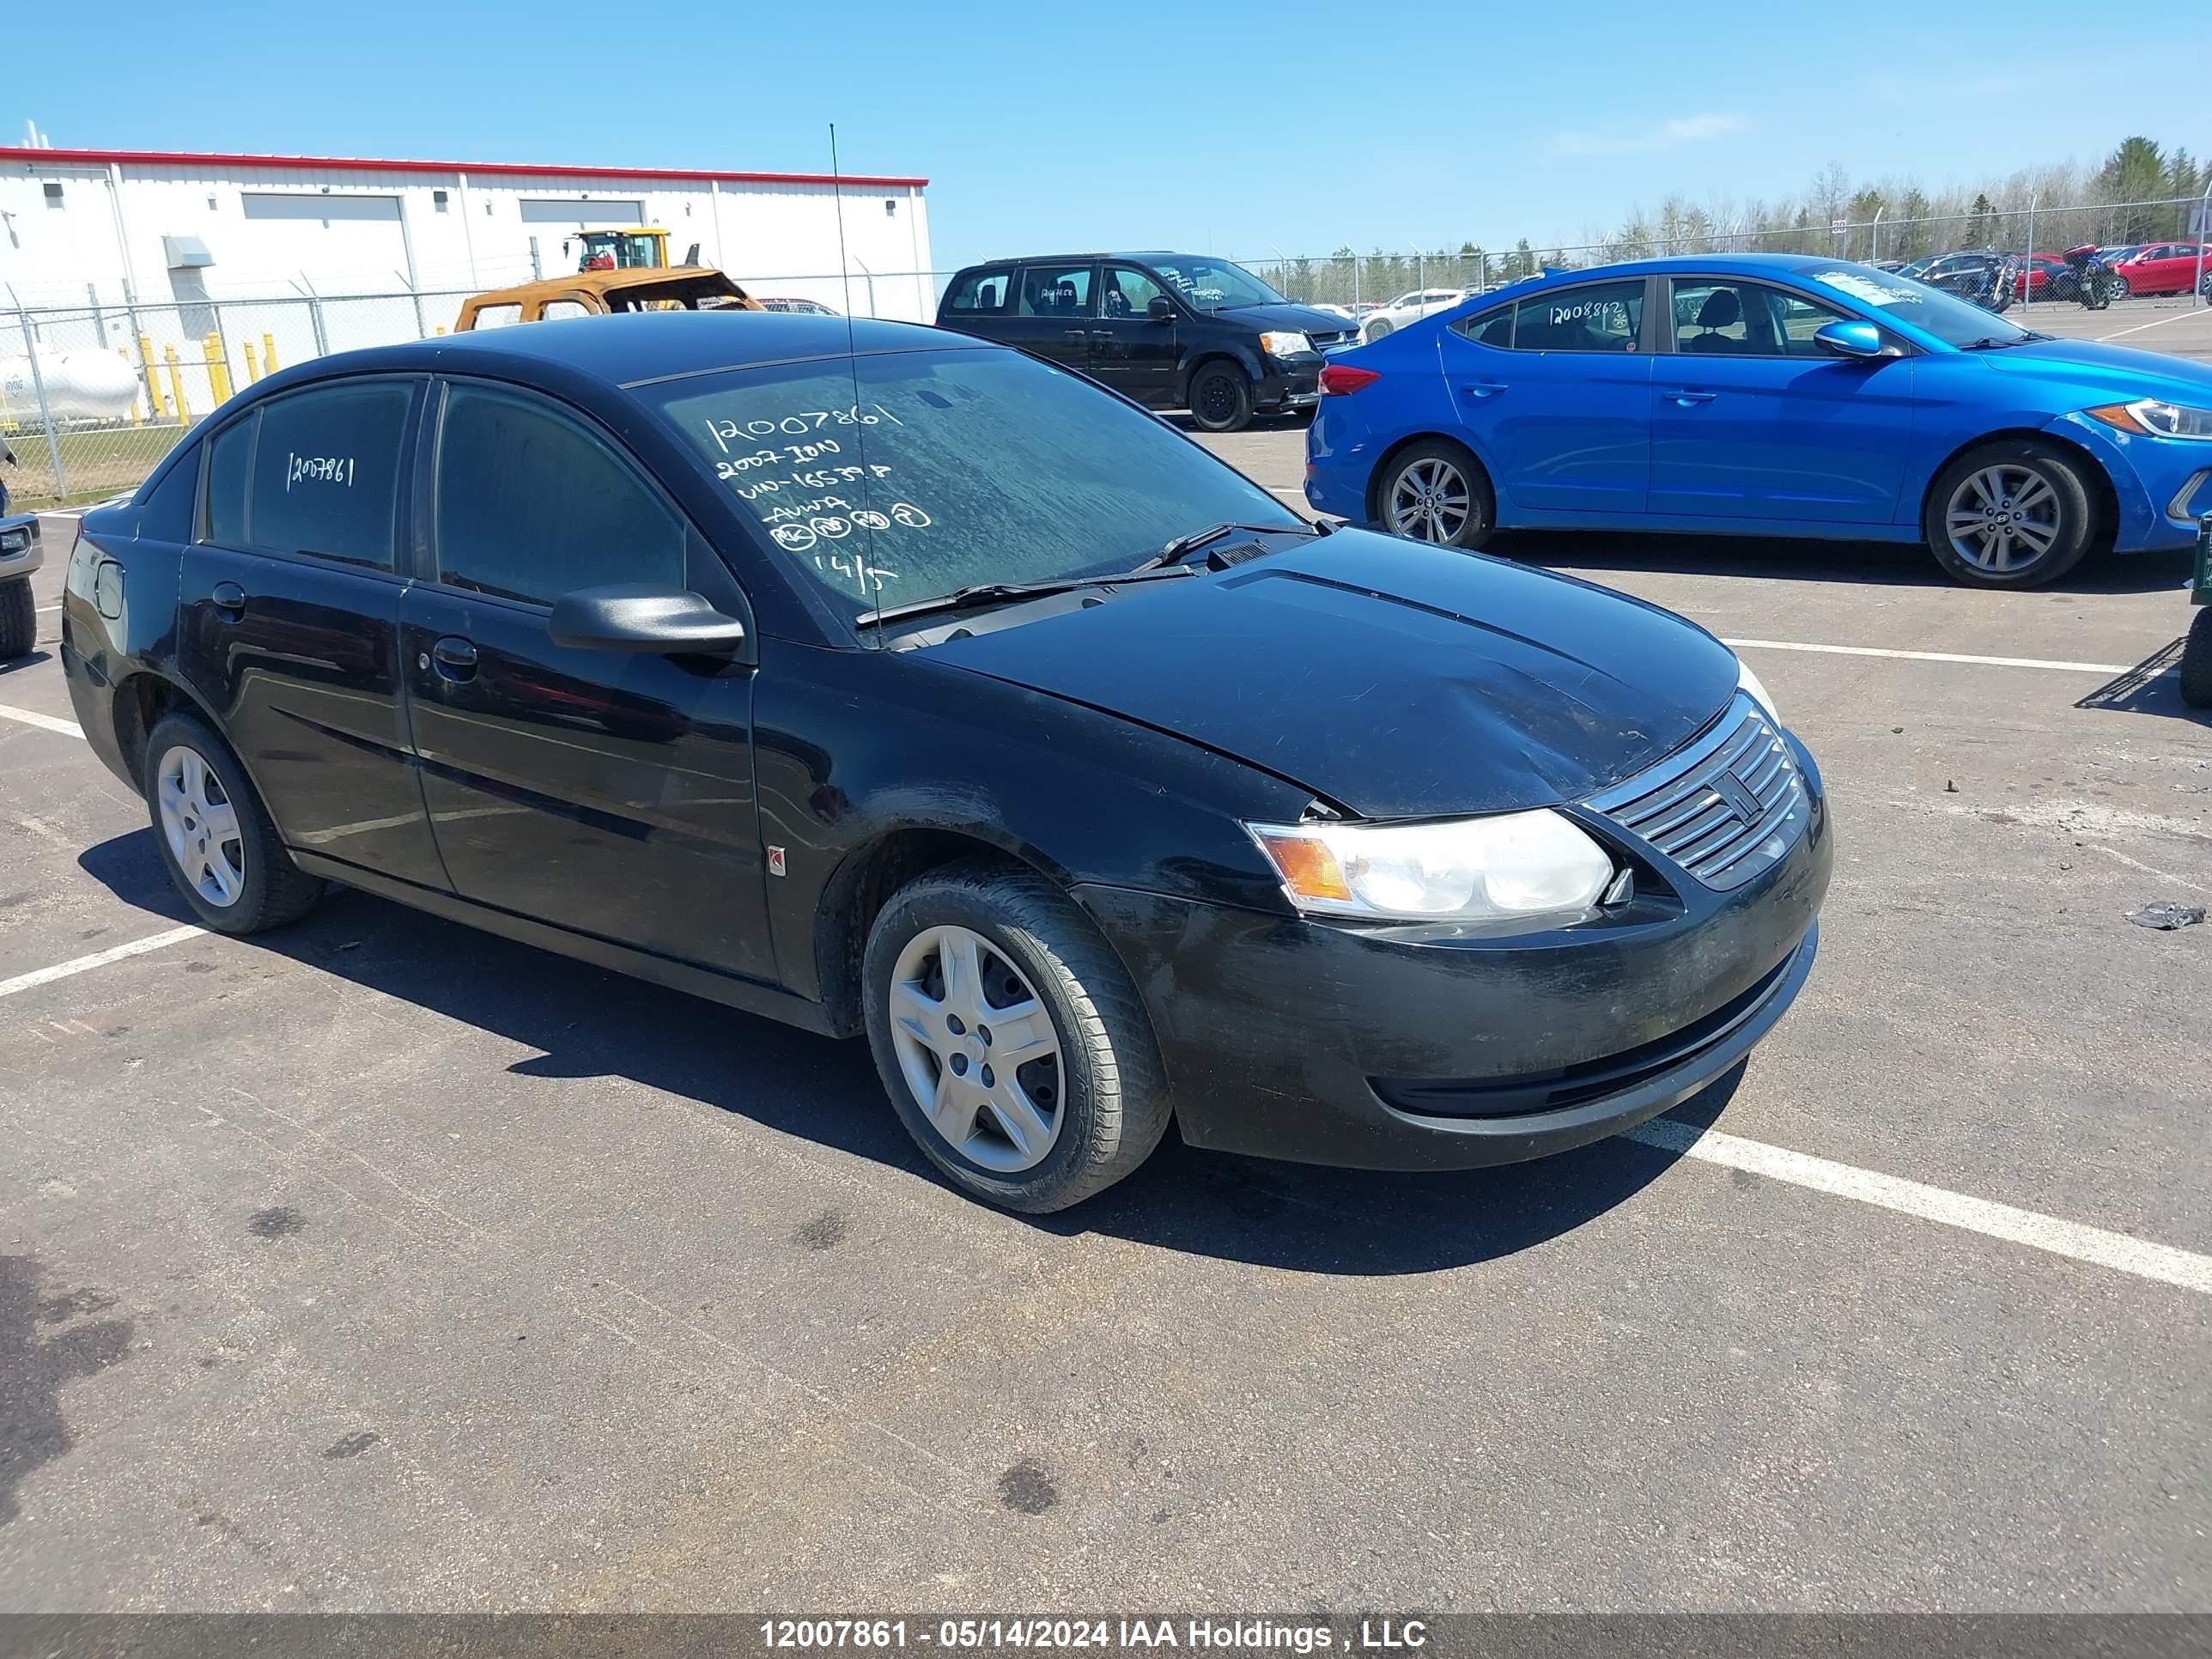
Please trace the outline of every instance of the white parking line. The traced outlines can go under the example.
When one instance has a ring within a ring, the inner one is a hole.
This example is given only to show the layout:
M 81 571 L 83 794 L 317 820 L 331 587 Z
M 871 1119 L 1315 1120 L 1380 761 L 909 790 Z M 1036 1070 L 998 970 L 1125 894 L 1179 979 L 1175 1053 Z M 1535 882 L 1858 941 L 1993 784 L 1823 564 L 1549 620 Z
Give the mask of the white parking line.
M 2077 661 L 2002 657 L 1753 639 L 1723 639 L 1723 642 L 1735 649 L 1755 648 L 1984 665 L 2016 667 L 2115 675 L 2132 672 L 2136 665 L 2118 665 Z
M 1630 1138 L 1653 1147 L 1925 1219 L 2206 1295 L 2212 1295 L 2212 1257 L 1903 1179 L 1670 1120 L 1656 1119 L 1628 1132 Z
M 185 926 L 0 981 L 0 999 L 116 962 L 148 953 L 206 934 L 207 930 L 196 926 Z
M 2190 309 L 2176 312 L 2172 314 L 2121 330 L 2109 335 L 2095 337 L 2100 342 L 2112 340 L 2177 320 L 2201 314 L 2199 308 L 2192 306 Z
M 76 722 L 6 705 L 0 705 L 0 719 L 5 719 L 69 737 L 82 738 L 83 734 L 80 726 Z

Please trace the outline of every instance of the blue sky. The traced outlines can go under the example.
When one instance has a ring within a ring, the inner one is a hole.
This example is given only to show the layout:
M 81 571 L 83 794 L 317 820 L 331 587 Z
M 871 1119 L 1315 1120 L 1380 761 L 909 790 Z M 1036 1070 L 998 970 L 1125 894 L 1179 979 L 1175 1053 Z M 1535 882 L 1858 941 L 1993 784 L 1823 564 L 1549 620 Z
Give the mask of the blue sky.
M 1271 4 L 923 4 L 849 0 L 763 7 L 638 6 L 553 0 L 515 9 L 385 0 L 372 8 L 215 0 L 186 12 L 113 0 L 94 10 L 25 5 L 0 29 L 11 72 L 0 77 L 0 143 L 17 142 L 28 118 L 60 145 L 823 171 L 833 118 L 846 170 L 927 174 L 937 264 L 1030 248 L 1170 245 L 1256 258 L 1304 252 L 1566 240 L 1667 193 L 1783 196 L 1832 160 L 1862 178 L 1914 170 L 1932 185 L 2105 152 L 2130 131 L 2212 152 L 2212 5 L 2194 3 L 1803 6 L 1780 0 L 1681 0 L 1674 5 Z

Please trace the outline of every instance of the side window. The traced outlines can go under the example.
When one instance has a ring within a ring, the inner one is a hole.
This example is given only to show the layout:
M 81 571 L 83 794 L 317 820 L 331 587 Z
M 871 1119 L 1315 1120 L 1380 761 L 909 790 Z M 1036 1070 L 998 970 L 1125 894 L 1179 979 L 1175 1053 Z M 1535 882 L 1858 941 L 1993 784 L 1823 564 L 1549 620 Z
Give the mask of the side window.
M 198 447 L 192 444 L 151 489 L 142 487 L 134 498 L 140 509 L 139 537 L 145 539 L 176 543 L 194 539 L 194 508 L 198 497 L 202 458 Z
M 1644 281 L 1637 279 L 1574 287 L 1523 299 L 1516 307 L 1515 349 L 1625 352 L 1637 350 L 1645 292 Z
M 307 554 L 343 562 L 392 570 L 402 442 L 413 390 L 409 383 L 385 381 L 338 386 L 286 397 L 263 405 L 252 460 L 246 532 L 250 545 L 280 552 Z
M 1012 267 L 969 271 L 959 276 L 946 294 L 943 309 L 949 314 L 998 313 L 1005 310 L 1012 276 Z
M 210 446 L 205 488 L 204 538 L 210 542 L 234 547 L 246 546 L 246 503 L 248 477 L 260 415 L 257 410 L 218 433 Z
M 1143 272 L 1129 267 L 1108 266 L 1102 296 L 1103 315 L 1109 318 L 1143 319 L 1148 316 L 1151 301 L 1156 297 L 1164 297 L 1165 290 L 1159 283 Z
M 611 447 L 574 420 L 540 400 L 457 383 L 449 388 L 439 432 L 434 522 L 440 580 L 455 587 L 544 605 L 575 589 L 618 583 L 642 583 L 679 590 L 686 586 L 685 531 L 675 514 Z
M 1499 349 L 1510 349 L 1513 343 L 1514 307 L 1510 305 L 1455 322 L 1451 326 L 1465 337 L 1478 343 Z
M 1753 338 L 1746 301 L 1757 302 L 1757 290 L 1747 290 L 1735 283 L 1709 280 L 1676 281 L 1671 285 L 1674 351 L 1695 355 L 1765 355 L 1765 340 Z
M 1847 313 L 1793 293 L 1775 289 L 1756 290 L 1762 295 L 1771 313 L 1775 339 L 1781 356 L 1824 357 L 1827 355 L 1814 337 L 1820 329 L 1833 322 L 1850 320 Z
M 540 319 L 547 321 L 583 317 L 592 314 L 587 307 L 580 301 L 571 299 L 556 299 L 545 302 L 541 309 Z
M 520 319 L 520 307 L 518 302 L 507 302 L 483 306 L 477 310 L 471 324 L 473 329 L 481 331 L 517 324 Z
M 1024 270 L 1017 314 L 1024 316 L 1082 317 L 1090 315 L 1091 267 L 1087 264 L 1029 266 Z

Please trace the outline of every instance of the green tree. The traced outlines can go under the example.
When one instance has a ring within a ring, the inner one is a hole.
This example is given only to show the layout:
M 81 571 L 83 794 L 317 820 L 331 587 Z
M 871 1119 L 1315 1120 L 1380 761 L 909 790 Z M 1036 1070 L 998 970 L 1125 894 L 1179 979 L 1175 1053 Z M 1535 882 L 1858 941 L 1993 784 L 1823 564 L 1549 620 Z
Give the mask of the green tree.
M 1917 185 L 1908 188 L 1899 202 L 1898 225 L 1894 236 L 1885 236 L 1889 256 L 1910 260 L 1921 258 L 1934 251 L 1934 228 L 1928 222 L 1932 212 L 1931 204 Z
M 1994 245 L 1996 240 L 1997 217 L 1996 210 L 1985 192 L 1978 192 L 1971 207 L 1966 226 L 1964 246 L 1987 247 Z
M 2133 135 L 2124 138 L 2100 169 L 2094 186 L 2103 198 L 2119 210 L 2114 222 L 2118 237 L 2125 241 L 2149 240 L 2160 236 L 2165 216 L 2157 208 L 2143 205 L 2163 195 L 2166 179 L 2165 161 L 2158 144 L 2145 136 Z
M 1520 276 L 1534 276 L 1537 270 L 1536 258 L 1528 240 L 1523 236 L 1516 243 L 1510 275 Z

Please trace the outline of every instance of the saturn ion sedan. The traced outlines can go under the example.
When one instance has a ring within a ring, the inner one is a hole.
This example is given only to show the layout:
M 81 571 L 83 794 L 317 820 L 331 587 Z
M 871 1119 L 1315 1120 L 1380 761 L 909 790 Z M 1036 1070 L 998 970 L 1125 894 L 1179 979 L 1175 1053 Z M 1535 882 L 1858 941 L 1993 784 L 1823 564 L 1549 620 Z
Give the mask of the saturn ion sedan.
M 207 927 L 246 934 L 292 921 L 334 882 L 818 1033 L 867 1037 L 891 1105 L 939 1171 L 970 1195 L 1021 1211 L 1060 1209 L 1127 1175 L 1163 1138 L 1291 1159 L 1413 1170 L 1502 1163 L 1577 1146 L 1667 1109 L 1735 1066 L 1796 997 L 1811 968 L 1832 850 L 1819 773 L 1753 676 L 1711 635 L 1671 614 L 1585 584 L 1411 540 L 1309 525 L 1154 416 L 1073 374 L 1011 349 L 922 327 L 794 315 L 671 313 L 557 323 L 327 357 L 266 379 L 205 420 L 129 501 L 87 514 L 68 569 L 61 653 L 76 710 L 95 751 L 148 802 L 153 854 Z

